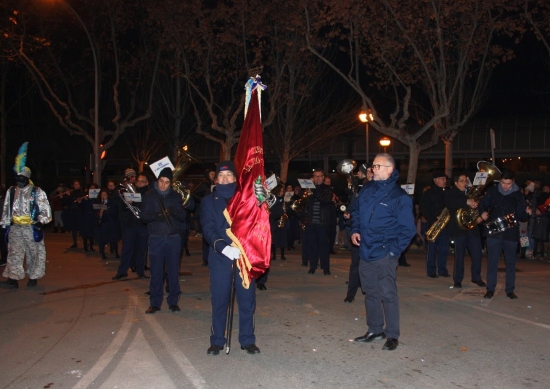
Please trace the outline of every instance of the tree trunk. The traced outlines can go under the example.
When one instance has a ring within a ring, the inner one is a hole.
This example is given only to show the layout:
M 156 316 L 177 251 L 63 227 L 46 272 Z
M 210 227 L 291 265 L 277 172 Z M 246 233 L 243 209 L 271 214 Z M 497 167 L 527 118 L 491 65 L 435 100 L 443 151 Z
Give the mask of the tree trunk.
M 418 166 L 418 162 L 420 151 L 418 144 L 414 143 L 409 143 L 409 165 L 407 177 L 407 183 L 415 183 Z
M 443 140 L 445 147 L 445 174 L 452 179 L 453 163 L 453 140 L 444 139 Z
M 290 160 L 290 159 L 286 153 L 281 160 L 280 163 L 280 178 L 282 182 L 286 183 L 288 178 L 288 168 Z

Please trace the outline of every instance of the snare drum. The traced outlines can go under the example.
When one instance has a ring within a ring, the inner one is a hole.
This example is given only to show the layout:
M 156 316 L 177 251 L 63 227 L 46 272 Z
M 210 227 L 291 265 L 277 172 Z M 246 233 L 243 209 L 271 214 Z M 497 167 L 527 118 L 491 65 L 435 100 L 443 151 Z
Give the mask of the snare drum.
M 498 218 L 486 224 L 488 231 L 489 235 L 493 235 L 514 227 L 518 225 L 514 214 L 508 214 L 501 218 Z

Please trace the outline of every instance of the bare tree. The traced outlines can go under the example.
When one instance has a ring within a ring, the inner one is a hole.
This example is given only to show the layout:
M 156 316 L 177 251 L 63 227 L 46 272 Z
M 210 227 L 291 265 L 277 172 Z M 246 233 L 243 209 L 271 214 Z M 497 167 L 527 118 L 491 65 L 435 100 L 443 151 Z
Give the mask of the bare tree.
M 151 117 L 154 87 L 160 52 L 148 32 L 132 30 L 134 39 L 121 45 L 121 37 L 128 34 L 132 22 L 141 27 L 139 20 L 145 16 L 140 13 L 139 5 L 122 0 L 112 1 L 87 1 L 80 5 L 84 8 L 77 10 L 80 21 L 89 20 L 89 26 L 84 25 L 77 28 L 84 27 L 92 42 L 92 49 L 98 57 L 99 67 L 96 71 L 102 85 L 110 85 L 111 94 L 99 92 L 99 96 L 86 96 L 78 95 L 83 89 L 84 72 L 73 65 L 68 68 L 61 68 L 59 58 L 74 52 L 74 47 L 66 46 L 66 42 L 61 39 L 57 30 L 41 29 L 42 45 L 41 56 L 29 46 L 30 35 L 27 27 L 40 20 L 36 15 L 20 13 L 18 17 L 19 32 L 13 37 L 12 46 L 38 87 L 41 97 L 45 101 L 60 124 L 71 135 L 83 136 L 94 149 L 95 141 L 94 109 L 85 109 L 96 97 L 101 100 L 99 138 L 101 144 L 101 151 L 110 149 L 126 130 Z M 40 11 L 45 19 L 53 13 L 68 12 L 67 7 L 54 10 L 48 8 Z M 102 172 L 96 172 L 95 180 L 99 180 Z M 69 20 L 75 16 L 66 14 L 62 16 Z M 50 18 L 47 25 L 55 19 Z M 93 71 L 85 75 L 94 75 Z M 33 22 L 27 23 L 30 18 Z
M 506 16 L 512 2 L 503 0 L 478 1 L 464 0 L 457 1 L 435 0 L 386 0 L 366 3 L 358 0 L 343 1 L 329 5 L 310 2 L 304 8 L 309 50 L 323 60 L 359 94 L 364 110 L 372 112 L 375 118 L 372 127 L 384 134 L 399 140 L 409 148 L 409 165 L 407 182 L 415 182 L 419 153 L 437 144 L 440 136 L 458 130 L 476 111 L 482 98 L 490 68 L 511 57 L 511 52 L 495 44 L 492 38 L 507 27 Z M 332 44 L 338 44 L 347 57 L 347 64 L 331 61 L 321 54 L 320 48 Z M 375 88 L 391 92 L 394 108 L 387 109 L 371 98 Z M 459 107 L 461 113 L 451 121 L 443 120 Z M 472 104 L 467 101 L 472 97 L 464 94 L 469 90 L 479 100 Z M 413 111 L 422 113 L 422 119 L 414 118 Z

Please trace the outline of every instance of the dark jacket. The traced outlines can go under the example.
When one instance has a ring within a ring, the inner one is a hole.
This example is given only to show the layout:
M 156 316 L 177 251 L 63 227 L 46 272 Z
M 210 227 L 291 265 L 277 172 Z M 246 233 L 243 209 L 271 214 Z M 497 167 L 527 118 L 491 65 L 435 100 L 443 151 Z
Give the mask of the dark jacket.
M 449 188 L 442 188 L 438 186 L 434 186 L 425 192 L 422 197 L 420 205 L 420 210 L 422 214 L 423 214 L 427 221 L 427 228 L 429 229 L 436 220 L 445 207 L 445 203 L 444 192 Z
M 331 207 L 333 207 L 332 196 L 332 190 L 330 186 L 323 184 L 321 184 L 314 189 L 312 189 L 312 193 L 309 197 L 307 201 L 306 208 L 307 218 L 309 223 L 311 223 L 312 219 L 314 204 L 318 202 L 320 205 L 320 225 L 328 226 L 330 222 L 331 212 Z
M 490 187 L 481 201 L 478 208 L 480 214 L 487 211 L 489 214 L 487 221 L 490 222 L 510 214 L 514 214 L 517 221 L 523 221 L 527 219 L 526 206 L 525 198 L 518 186 L 514 183 L 508 193 L 504 194 L 500 193 L 499 188 L 500 184 Z M 519 225 L 492 236 L 497 237 L 501 235 L 503 240 L 510 241 L 519 241 Z
M 358 197 L 352 213 L 352 225 L 351 234 L 359 233 L 361 237 L 360 244 L 360 259 L 369 261 L 381 259 L 389 255 L 396 258 L 407 248 L 416 232 L 413 214 L 412 200 L 403 189 L 396 184 L 400 173 L 395 169 L 389 179 L 382 181 L 375 181 L 361 190 Z
M 166 192 L 160 192 L 155 181 L 154 188 L 148 191 L 143 198 L 141 217 L 141 221 L 147 225 L 149 235 L 157 235 L 166 236 L 179 234 L 181 230 L 185 229 L 186 212 L 182 205 L 182 199 L 180 195 L 174 191 L 170 186 Z M 166 209 L 169 213 L 168 217 L 171 223 L 171 227 L 166 221 L 161 211 L 161 201 L 163 202 Z
M 456 217 L 457 210 L 463 208 L 468 208 L 467 201 L 468 198 L 464 192 L 460 191 L 457 187 L 453 187 L 444 191 L 445 206 L 448 208 L 450 216 L 449 227 L 451 231 L 451 237 L 463 237 L 468 235 L 468 231 L 462 229 L 458 224 Z M 477 227 L 469 231 L 474 231 L 476 234 L 480 234 Z
M 284 197 L 277 197 L 276 201 L 270 209 L 270 213 L 269 217 L 270 227 L 272 238 L 272 246 L 279 247 L 287 248 L 287 231 L 286 224 L 284 228 L 279 228 L 279 224 L 280 220 L 284 213 L 283 203 Z

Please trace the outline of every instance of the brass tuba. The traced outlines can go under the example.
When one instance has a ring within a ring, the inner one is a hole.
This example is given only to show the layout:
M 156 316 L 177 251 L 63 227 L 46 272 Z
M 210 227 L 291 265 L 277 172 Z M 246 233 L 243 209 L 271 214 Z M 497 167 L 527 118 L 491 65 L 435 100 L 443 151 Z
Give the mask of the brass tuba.
M 501 176 L 501 172 L 496 166 L 489 162 L 485 161 L 479 161 L 476 166 L 480 172 L 488 172 L 488 176 L 484 185 L 480 185 L 473 188 L 467 194 L 468 199 L 472 199 L 476 202 L 478 202 L 484 197 L 483 192 L 494 180 L 499 180 Z M 479 211 L 470 207 L 458 209 L 456 213 L 456 218 L 458 226 L 464 230 L 472 230 L 478 223 L 477 219 L 479 218 Z
M 179 194 L 182 198 L 182 204 L 184 208 L 188 204 L 191 197 L 191 190 L 185 185 L 181 181 L 183 177 L 184 172 L 192 165 L 196 163 L 203 163 L 186 152 L 188 146 L 184 146 L 182 149 L 178 149 L 178 157 L 175 169 L 173 173 L 173 178 L 172 189 Z

